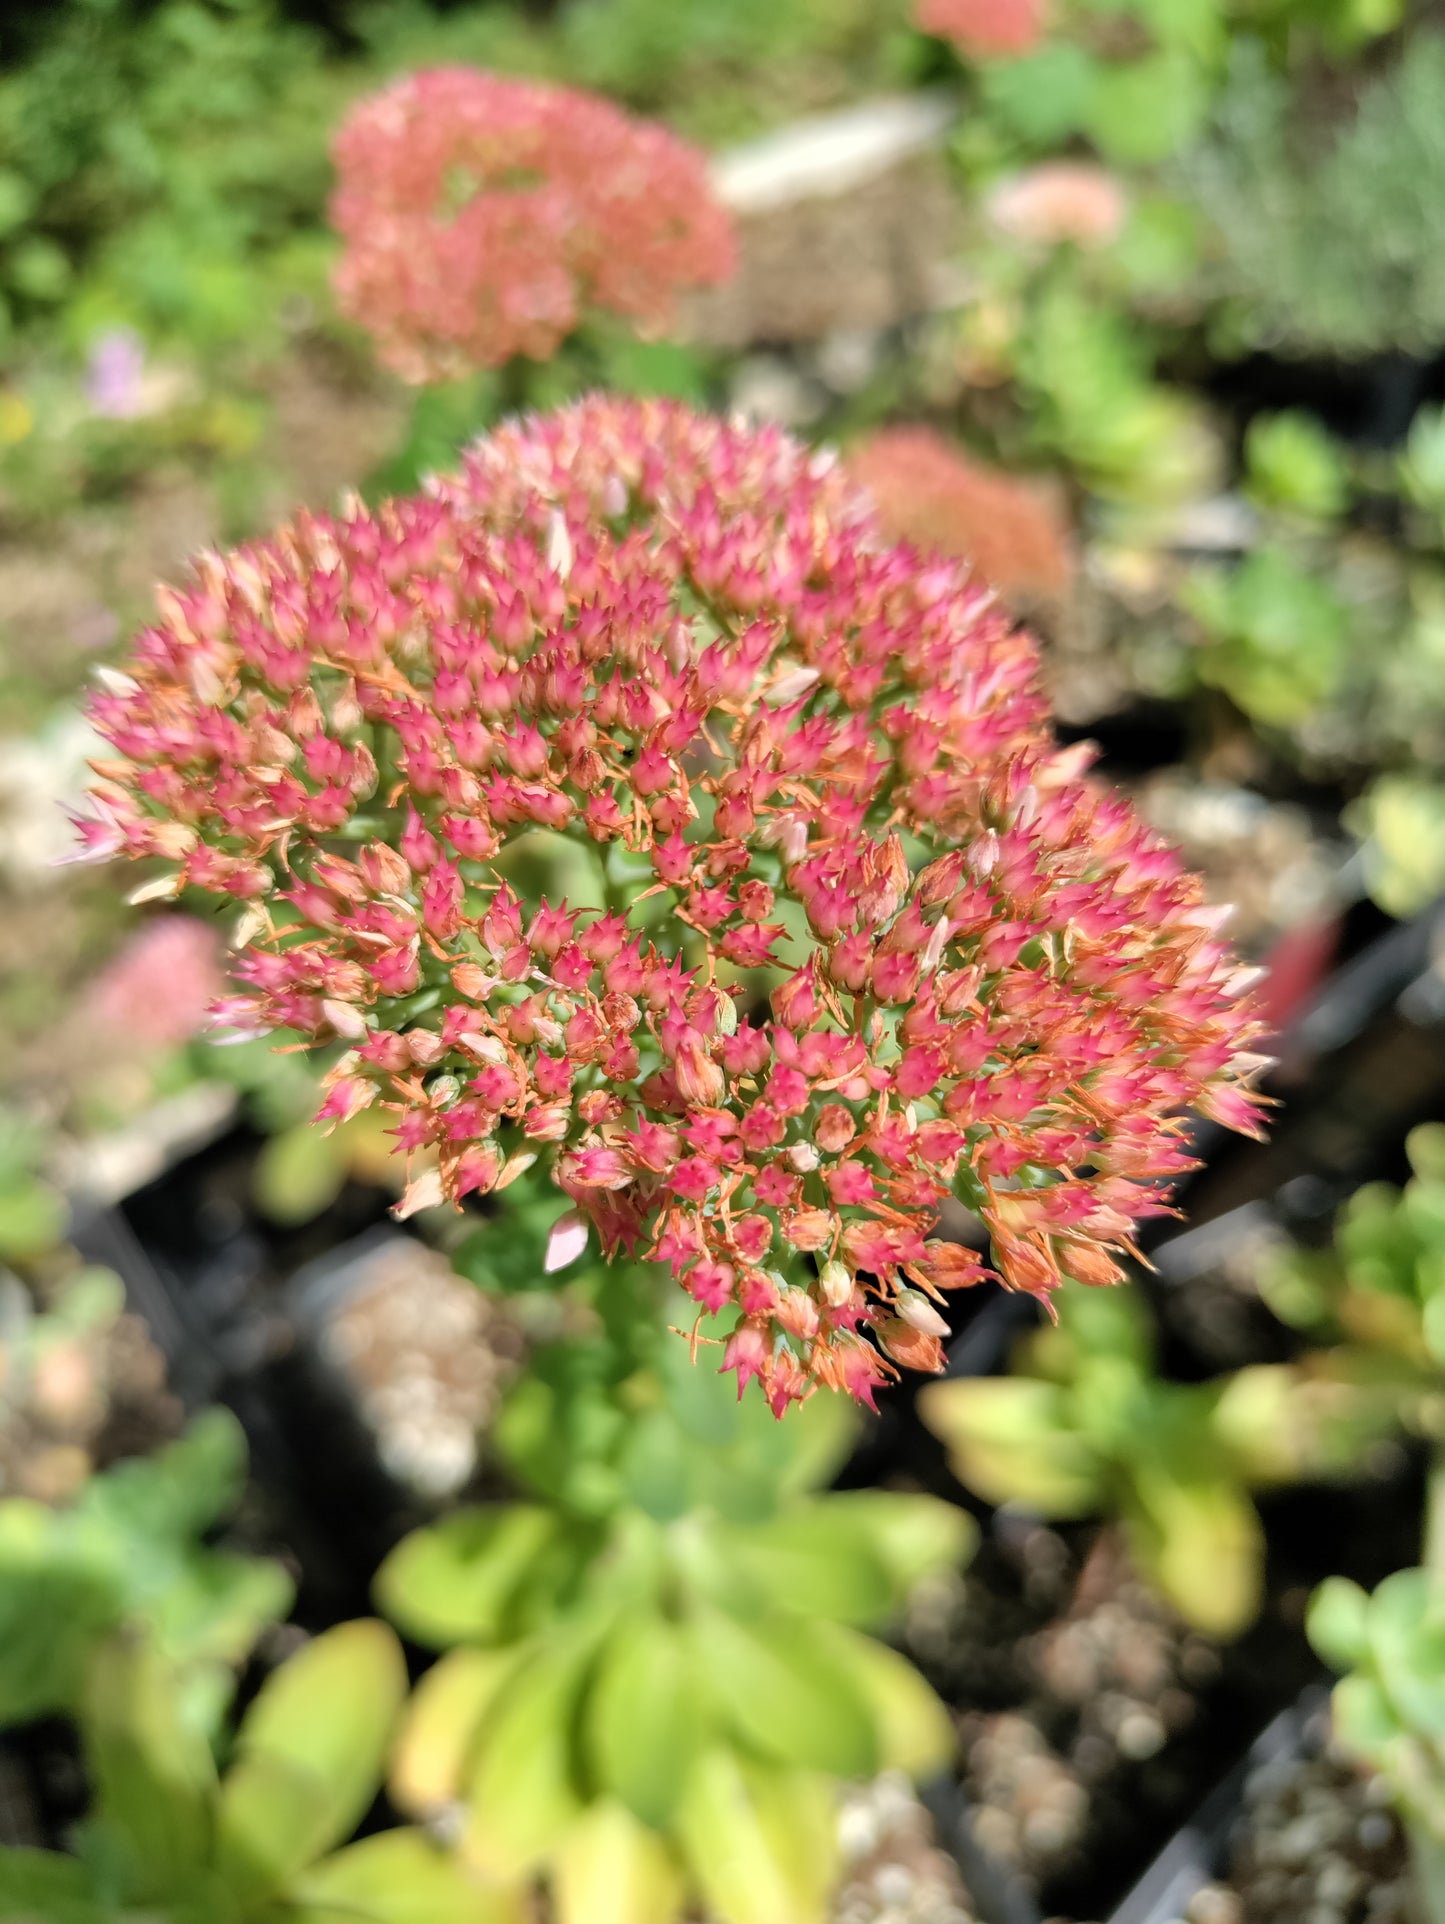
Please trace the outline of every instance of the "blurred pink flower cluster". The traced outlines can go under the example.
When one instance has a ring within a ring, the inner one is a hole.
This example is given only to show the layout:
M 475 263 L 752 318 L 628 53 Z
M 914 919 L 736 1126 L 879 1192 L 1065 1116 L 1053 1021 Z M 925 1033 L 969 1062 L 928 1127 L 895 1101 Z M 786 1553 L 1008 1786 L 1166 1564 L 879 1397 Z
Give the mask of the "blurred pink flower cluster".
M 220 943 L 216 930 L 192 915 L 168 914 L 152 919 L 132 936 L 89 986 L 86 1010 L 92 1021 L 121 1041 L 134 1041 L 158 1047 L 178 1045 L 198 1033 L 212 1004 L 221 996 L 227 984 L 220 968 Z
M 927 425 L 904 425 L 881 430 L 849 455 L 848 470 L 872 498 L 887 536 L 965 559 L 1007 598 L 1033 599 L 1059 596 L 1073 579 L 1074 559 L 1069 532 L 1062 516 L 1029 483 L 970 459 Z
M 703 156 L 657 125 L 632 119 L 601 97 L 463 68 L 419 72 L 358 103 L 333 143 L 337 183 L 330 214 L 346 246 L 334 280 L 343 311 L 374 335 L 382 361 L 410 382 L 446 379 L 523 354 L 542 361 L 553 355 L 588 307 L 604 309 L 653 330 L 666 324 L 680 289 L 724 280 L 733 270 L 734 242 L 730 219 L 711 193 Z
M 919 30 L 949 40 L 964 57 L 980 59 L 1021 55 L 1031 50 L 1042 37 L 1045 21 L 1045 0 L 918 0 L 915 18 Z
M 1248 982 L 1215 935 L 1219 919 L 1174 855 L 1052 739 L 1033 646 L 960 565 L 885 543 L 864 498 L 833 464 L 774 429 L 725 424 L 677 406 L 600 398 L 499 429 L 427 495 L 296 524 L 201 568 L 136 643 L 128 684 L 95 699 L 94 721 L 114 747 L 86 836 L 94 852 L 166 857 L 177 879 L 254 903 L 234 1020 L 344 1046 L 322 1114 L 341 1119 L 378 1100 L 394 1109 L 401 1149 L 426 1159 L 403 1207 L 501 1189 L 540 1154 L 603 1246 L 666 1262 L 703 1318 L 736 1306 L 724 1366 L 762 1382 L 775 1410 L 825 1384 L 869 1401 L 894 1364 L 939 1367 L 942 1293 L 985 1274 L 975 1254 L 933 1235 L 941 1201 L 961 1194 L 987 1223 L 1003 1280 L 1042 1297 L 1063 1277 L 1112 1282 L 1139 1218 L 1164 1210 L 1167 1181 L 1188 1166 L 1185 1110 L 1255 1128 Z M 592 907 L 528 897 L 498 876 L 493 858 L 538 829 L 563 832 L 599 864 Z
M 1006 236 L 1037 246 L 1054 246 L 1068 242 L 1084 247 L 1105 246 L 1119 236 L 1129 207 L 1121 184 L 1107 169 L 1085 162 L 1046 162 L 1004 178 L 990 191 L 985 208 L 991 224 Z

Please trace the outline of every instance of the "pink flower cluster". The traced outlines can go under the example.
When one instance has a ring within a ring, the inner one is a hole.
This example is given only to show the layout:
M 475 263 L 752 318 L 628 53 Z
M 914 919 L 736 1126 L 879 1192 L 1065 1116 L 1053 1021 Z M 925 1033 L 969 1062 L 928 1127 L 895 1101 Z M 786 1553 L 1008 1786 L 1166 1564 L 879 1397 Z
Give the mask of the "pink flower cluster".
M 932 1236 L 939 1203 L 960 1194 L 986 1221 L 1003 1280 L 1042 1297 L 1065 1276 L 1102 1284 L 1187 1158 L 1184 1111 L 1255 1129 L 1247 981 L 1219 941 L 1195 879 L 1050 733 L 1033 648 L 961 566 L 884 543 L 867 504 L 835 466 L 774 429 L 725 424 L 670 403 L 597 399 L 500 428 L 426 495 L 299 520 L 268 541 L 205 561 L 136 643 L 127 683 L 95 699 L 95 724 L 114 746 L 86 835 L 95 853 L 164 858 L 174 881 L 242 897 L 252 933 L 230 1019 L 345 1047 L 321 1113 L 337 1119 L 379 1100 L 396 1110 L 399 1145 L 424 1163 L 404 1206 L 501 1189 L 539 1154 L 607 1250 L 664 1261 L 703 1315 L 738 1307 L 723 1366 L 762 1382 L 776 1410 L 824 1383 L 868 1402 L 892 1365 L 940 1366 L 941 1294 L 986 1274 L 972 1252 Z M 538 830 L 559 832 L 599 870 L 591 904 L 528 897 L 498 872 Z
M 1022 55 L 1032 50 L 1042 37 L 1045 23 L 1045 0 L 918 0 L 915 17 L 919 30 L 949 40 L 968 59 L 984 59 Z
M 444 380 L 521 354 L 545 361 L 576 327 L 588 304 L 652 328 L 666 324 L 679 289 L 727 279 L 735 257 L 730 219 L 711 193 L 703 156 L 658 125 L 634 120 L 600 97 L 463 68 L 442 68 L 414 74 L 356 105 L 336 136 L 333 223 L 347 245 L 334 277 L 341 308 L 375 337 L 381 358 L 407 381 Z
M 1044 248 L 1070 243 L 1086 248 L 1104 246 L 1119 238 L 1130 209 L 1121 183 L 1109 170 L 1089 162 L 1064 160 L 1042 163 L 1000 179 L 987 196 L 986 213 L 993 227 L 1010 238 Z
M 968 560 L 1005 596 L 1024 599 L 1057 597 L 1072 582 L 1075 562 L 1069 533 L 1061 515 L 1029 483 L 970 459 L 927 425 L 904 425 L 881 430 L 848 456 L 849 473 L 871 494 L 886 535 Z
M 212 1005 L 225 988 L 217 930 L 193 916 L 166 913 L 139 929 L 97 975 L 87 991 L 87 1012 L 96 1025 L 122 1039 L 160 1048 L 185 1042 L 200 1032 Z

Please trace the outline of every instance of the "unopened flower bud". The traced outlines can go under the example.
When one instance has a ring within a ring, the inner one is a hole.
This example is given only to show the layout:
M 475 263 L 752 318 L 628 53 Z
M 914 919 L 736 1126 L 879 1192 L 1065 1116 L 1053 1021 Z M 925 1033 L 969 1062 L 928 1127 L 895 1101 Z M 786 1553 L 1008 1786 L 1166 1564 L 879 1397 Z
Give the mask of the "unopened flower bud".
M 830 1308 L 839 1308 L 851 1300 L 854 1288 L 854 1279 L 844 1264 L 832 1258 L 822 1266 L 818 1279 L 820 1293 Z

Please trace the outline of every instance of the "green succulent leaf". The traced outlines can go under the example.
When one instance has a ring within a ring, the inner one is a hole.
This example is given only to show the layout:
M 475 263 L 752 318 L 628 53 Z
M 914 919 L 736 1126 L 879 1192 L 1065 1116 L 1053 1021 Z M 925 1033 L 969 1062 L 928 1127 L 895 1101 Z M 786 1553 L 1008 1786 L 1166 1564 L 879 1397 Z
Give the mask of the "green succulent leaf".
M 211 1845 L 210 1808 L 216 1785 L 215 1766 L 205 1733 L 187 1724 L 177 1678 L 151 1643 L 115 1638 L 99 1648 L 91 1662 L 80 1711 L 88 1764 L 96 1793 L 96 1821 L 122 1847 L 128 1892 L 138 1899 L 164 1900 L 205 1864 Z
M 592 1621 L 536 1641 L 518 1663 L 488 1710 L 472 1768 L 466 1822 L 460 1846 L 463 1855 L 483 1876 L 504 1882 L 525 1876 L 544 1859 L 582 1812 L 574 1739 L 582 1693 L 605 1623 Z
M 110 1924 L 114 1911 L 94 1892 L 87 1866 L 76 1858 L 38 1849 L 0 1847 L 0 1916 L 20 1924 Z
M 378 1607 L 410 1637 L 436 1649 L 463 1642 L 489 1643 L 509 1640 L 514 1630 L 518 1595 L 557 1544 L 562 1525 L 556 1513 L 539 1506 L 513 1504 L 456 1511 L 436 1524 L 412 1532 L 385 1558 L 372 1587 Z
M 239 1890 L 274 1892 L 350 1834 L 374 1798 L 407 1688 L 405 1661 L 395 1633 L 377 1620 L 360 1620 L 338 1626 L 316 1638 L 269 1676 L 239 1727 L 236 1759 L 222 1784 L 218 1808 L 218 1864 Z
M 689 1867 L 711 1913 L 723 1924 L 824 1924 L 837 1858 L 833 1797 L 826 1778 L 745 1761 L 727 1748 L 716 1748 L 699 1760 L 684 1788 L 677 1827 Z
M 674 1924 L 682 1917 L 685 1896 L 680 1869 L 663 1840 L 616 1800 L 595 1801 L 565 1834 L 553 1857 L 551 1889 L 558 1924 Z
M 703 1747 L 707 1731 L 703 1701 L 695 1677 L 693 1647 L 675 1624 L 648 1611 L 624 1615 L 607 1638 L 592 1677 L 583 1710 L 582 1745 L 590 1779 L 603 1792 L 617 1797 L 637 1819 L 659 1830 L 666 1828 L 691 1765 Z
M 879 1769 L 902 1771 L 919 1781 L 948 1766 L 957 1748 L 953 1721 L 945 1705 L 915 1667 L 899 1653 L 884 1644 L 839 1625 L 819 1625 L 818 1632 L 840 1664 L 845 1666 L 872 1713 L 877 1737 Z
M 454 1854 L 443 1853 L 420 1829 L 400 1828 L 363 1839 L 324 1860 L 294 1882 L 285 1914 L 289 1924 L 523 1924 L 532 1913 L 519 1892 L 487 1886 Z
M 1104 1503 L 1104 1468 L 1092 1447 L 1074 1428 L 1070 1394 L 1058 1385 L 1021 1377 L 975 1379 L 927 1385 L 916 1399 L 924 1423 L 948 1448 L 950 1465 L 961 1482 L 991 1503 L 1018 1503 L 1054 1519 L 1095 1514 Z
M 391 1756 L 387 1786 L 392 1803 L 408 1816 L 425 1819 L 460 1799 L 468 1782 L 471 1764 L 487 1715 L 499 1692 L 524 1653 L 525 1647 L 514 1646 L 500 1649 L 463 1648 L 446 1653 L 426 1672 L 408 1701 Z
M 1141 1567 L 1183 1617 L 1210 1636 L 1226 1639 L 1238 1635 L 1257 1615 L 1262 1594 L 1264 1542 L 1259 1516 L 1243 1487 L 1224 1479 L 1176 1480 L 1165 1467 L 1140 1461 L 1130 1465 L 1130 1487 L 1123 1509 L 1131 1544 Z
M 1394 1748 L 1405 1733 L 1385 1693 L 1373 1679 L 1363 1674 L 1354 1674 L 1341 1680 L 1335 1687 L 1331 1697 L 1332 1722 L 1338 1741 L 1365 1759 L 1380 1765 L 1386 1764 Z
M 724 1681 L 715 1687 L 719 1711 L 739 1741 L 782 1764 L 842 1777 L 865 1777 L 877 1768 L 878 1736 L 870 1709 L 848 1669 L 818 1632 L 823 1626 L 779 1614 L 745 1622 L 723 1611 L 700 1611 L 695 1621 L 697 1660 L 715 1680 L 748 1678 L 749 1688 L 737 1691 Z
M 1363 1663 L 1368 1649 L 1368 1596 L 1358 1584 L 1341 1577 L 1331 1577 L 1318 1587 L 1311 1598 L 1306 1621 L 1307 1635 L 1316 1652 L 1337 1671 L 1349 1671 Z

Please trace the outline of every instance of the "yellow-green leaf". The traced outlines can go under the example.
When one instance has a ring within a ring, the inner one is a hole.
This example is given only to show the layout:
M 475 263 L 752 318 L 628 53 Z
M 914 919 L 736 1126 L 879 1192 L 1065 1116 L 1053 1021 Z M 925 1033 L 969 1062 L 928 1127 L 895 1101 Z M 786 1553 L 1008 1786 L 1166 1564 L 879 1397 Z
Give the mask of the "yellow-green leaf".
M 663 1840 L 615 1800 L 607 1799 L 592 1805 L 567 1832 L 554 1856 L 552 1892 L 557 1924 L 674 1924 L 683 1911 L 684 1889 L 679 1867 Z
M 210 1847 L 210 1803 L 216 1783 L 214 1763 L 204 1733 L 186 1721 L 178 1679 L 149 1641 L 133 1643 L 118 1636 L 94 1652 L 84 1688 L 81 1717 L 98 1808 L 107 1826 L 121 1838 L 131 1865 L 130 1888 L 137 1897 L 161 1897 L 204 1863 Z
M 555 1514 L 539 1506 L 513 1504 L 456 1511 L 439 1523 L 410 1533 L 386 1558 L 372 1584 L 377 1605 L 411 1638 L 439 1649 L 461 1642 L 494 1642 L 504 1636 L 507 1606 L 533 1566 L 554 1542 L 559 1525 Z
M 1241 1633 L 1257 1616 L 1262 1594 L 1264 1545 L 1262 1527 L 1252 1502 L 1243 1488 L 1225 1481 L 1183 1482 L 1147 1465 L 1134 1465 L 1132 1493 L 1123 1508 L 1134 1552 L 1143 1570 L 1183 1617 L 1208 1635 L 1228 1639 Z
M 287 1924 L 525 1924 L 532 1912 L 517 1890 L 486 1885 L 456 1855 L 442 1852 L 420 1829 L 401 1828 L 366 1838 L 329 1857 L 296 1881 L 286 1911 Z
M 790 1765 L 843 1777 L 865 1777 L 877 1768 L 878 1742 L 872 1714 L 849 1670 L 815 1631 L 823 1627 L 781 1615 L 745 1622 L 726 1613 L 709 1610 L 695 1618 L 698 1660 L 715 1683 L 716 1701 L 729 1727 L 749 1747 Z
M 705 1738 L 703 1706 L 695 1678 L 695 1655 L 676 1625 L 646 1610 L 623 1616 L 606 1641 L 588 1689 L 582 1724 L 584 1753 L 590 1776 L 600 1790 L 616 1796 L 638 1819 L 662 1829 L 667 1824 L 688 1771 Z
M 273 1891 L 348 1835 L 371 1803 L 382 1778 L 385 1757 L 407 1689 L 406 1664 L 394 1632 L 376 1620 L 361 1620 L 340 1625 L 313 1640 L 270 1676 L 252 1705 L 238 1732 L 236 1761 L 222 1784 L 218 1812 L 218 1864 L 240 1889 Z
M 1003 1377 L 974 1379 L 928 1385 L 918 1394 L 918 1410 L 927 1427 L 946 1444 L 952 1469 L 963 1483 L 990 1503 L 1019 1503 L 1045 1516 L 1057 1518 L 1083 1517 L 1098 1511 L 1103 1500 L 1102 1470 L 1094 1451 L 1072 1426 L 1068 1393 L 1057 1385 L 1029 1378 Z
M 900 1770 L 919 1781 L 946 1767 L 955 1754 L 957 1743 L 953 1722 L 945 1705 L 912 1663 L 888 1646 L 842 1626 L 820 1626 L 840 1663 L 845 1665 L 872 1712 L 878 1737 L 879 1768 Z
M 460 1799 L 467 1783 L 470 1762 L 488 1710 L 519 1658 L 519 1646 L 497 1650 L 461 1649 L 444 1654 L 422 1678 L 408 1702 L 392 1752 L 387 1788 L 394 1806 L 409 1816 L 422 1818 Z
M 460 1849 L 481 1874 L 504 1882 L 532 1871 L 576 1819 L 582 1808 L 572 1744 L 579 1697 L 597 1637 L 575 1633 L 568 1640 L 558 1636 L 536 1641 L 498 1693 L 483 1724 L 470 1782 L 466 1823 Z
M 710 1913 L 725 1924 L 824 1924 L 837 1865 L 834 1796 L 827 1782 L 812 1774 L 745 1762 L 728 1748 L 708 1751 L 696 1764 L 683 1791 L 677 1826 L 688 1865 Z

